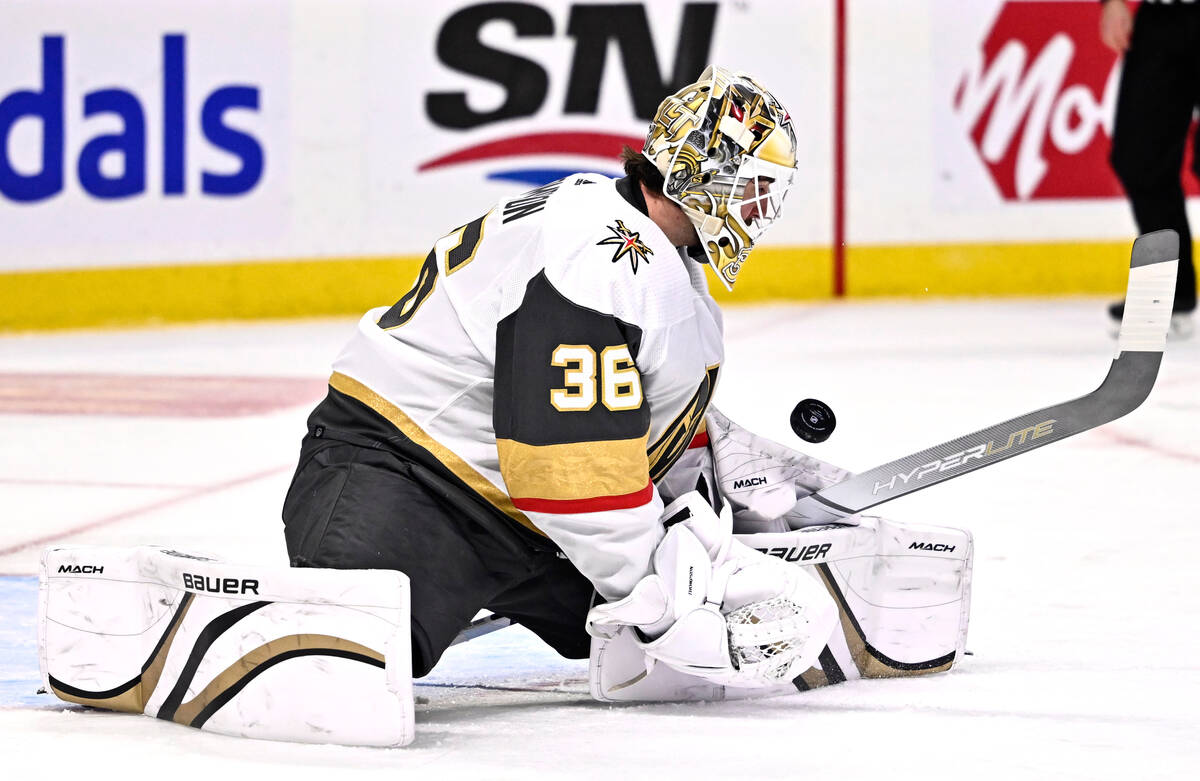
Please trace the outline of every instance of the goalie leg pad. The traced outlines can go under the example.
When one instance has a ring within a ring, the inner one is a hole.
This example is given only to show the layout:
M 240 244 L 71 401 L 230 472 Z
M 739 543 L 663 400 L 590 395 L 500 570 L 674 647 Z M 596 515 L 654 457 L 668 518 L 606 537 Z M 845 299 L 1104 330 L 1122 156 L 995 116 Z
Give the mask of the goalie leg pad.
M 408 578 L 398 571 L 295 569 L 233 565 L 160 548 L 77 547 L 45 550 L 42 556 L 39 607 L 39 653 L 44 687 L 63 700 L 94 707 L 145 714 L 223 734 L 287 741 L 399 747 L 413 740 L 414 724 L 411 674 Z
M 961 657 L 965 647 L 969 614 L 973 545 L 970 533 L 963 530 L 922 524 L 907 524 L 863 515 L 854 519 L 858 525 L 823 526 L 782 533 L 735 535 L 737 541 L 815 575 L 837 605 L 837 628 L 814 664 L 787 684 L 754 689 L 728 687 L 659 664 L 647 673 L 644 655 L 631 631 L 592 640 L 590 687 L 593 698 L 606 702 L 715 700 L 779 695 L 852 679 L 922 675 L 949 670 Z
M 870 516 L 857 516 L 855 527 L 824 526 L 784 533 L 768 533 L 739 536 L 743 542 L 768 554 L 796 564 L 815 573 L 839 605 L 841 629 L 827 648 L 827 664 L 806 674 L 804 681 L 809 687 L 846 679 L 919 675 L 949 670 L 964 653 L 969 615 L 973 549 L 972 535 L 966 530 L 922 524 L 908 524 Z

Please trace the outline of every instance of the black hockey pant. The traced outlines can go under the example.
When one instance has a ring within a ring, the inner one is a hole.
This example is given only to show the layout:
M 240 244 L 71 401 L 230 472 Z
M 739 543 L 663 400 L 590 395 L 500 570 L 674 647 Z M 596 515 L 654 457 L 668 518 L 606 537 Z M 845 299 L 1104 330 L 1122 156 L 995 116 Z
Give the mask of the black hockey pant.
M 303 444 L 300 463 L 282 509 L 287 547 L 293 566 L 351 569 L 394 569 L 405 573 L 410 578 L 411 594 L 413 676 L 426 675 L 458 634 L 482 607 L 526 626 L 565 658 L 587 658 L 590 644 L 583 624 L 591 600 L 592 586 L 564 557 L 548 547 L 541 549 L 524 540 L 500 519 L 467 518 L 440 494 L 439 480 L 423 467 L 387 451 L 315 437 L 310 433 Z

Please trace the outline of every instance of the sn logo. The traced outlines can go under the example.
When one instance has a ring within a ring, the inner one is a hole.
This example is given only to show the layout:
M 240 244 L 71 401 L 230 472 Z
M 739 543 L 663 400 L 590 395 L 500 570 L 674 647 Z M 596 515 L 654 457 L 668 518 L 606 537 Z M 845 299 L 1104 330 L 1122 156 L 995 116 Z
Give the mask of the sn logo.
M 615 43 L 620 54 L 635 116 L 649 121 L 663 96 L 693 81 L 707 64 L 717 13 L 717 2 L 684 4 L 671 73 L 662 75 L 644 4 L 572 4 L 564 32 L 575 41 L 570 67 L 563 114 L 596 114 L 607 54 Z M 555 22 L 549 11 L 531 2 L 480 3 L 458 10 L 443 22 L 437 37 L 436 50 L 439 61 L 452 70 L 498 84 L 506 94 L 501 106 L 485 112 L 473 109 L 465 92 L 429 92 L 424 103 L 430 120 L 443 128 L 467 129 L 500 121 L 535 115 L 549 94 L 549 74 L 537 61 L 489 46 L 480 35 L 484 26 L 496 21 L 508 22 L 518 38 L 552 38 L 555 34 Z
M 0 194 L 17 202 L 36 202 L 57 195 L 64 187 L 66 130 L 64 118 L 68 97 L 65 90 L 65 37 L 51 34 L 41 39 L 42 89 L 19 89 L 0 99 Z M 136 94 L 113 86 L 83 94 L 83 118 L 111 113 L 122 120 L 122 132 L 97 134 L 82 147 L 75 167 L 81 188 L 98 199 L 118 199 L 146 192 L 147 116 Z M 235 196 L 249 192 L 262 177 L 264 158 L 262 145 L 252 136 L 225 123 L 225 113 L 232 109 L 259 110 L 259 88 L 246 85 L 226 85 L 213 90 L 203 101 L 199 119 L 204 138 L 212 145 L 240 159 L 240 169 L 232 173 L 202 172 L 201 189 L 206 195 Z M 188 126 L 186 114 L 186 37 L 181 34 L 169 34 L 162 37 L 162 186 L 164 195 L 183 195 L 186 189 Z M 41 167 L 35 172 L 16 170 L 8 152 L 11 129 L 23 118 L 41 122 Z M 119 175 L 101 170 L 102 159 L 117 154 L 124 164 Z

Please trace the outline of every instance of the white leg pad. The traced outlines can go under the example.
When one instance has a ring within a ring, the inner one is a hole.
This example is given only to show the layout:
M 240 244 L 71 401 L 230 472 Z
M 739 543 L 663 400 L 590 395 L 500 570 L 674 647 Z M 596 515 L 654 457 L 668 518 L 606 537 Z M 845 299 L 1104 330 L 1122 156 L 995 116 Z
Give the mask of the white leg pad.
M 145 714 L 223 734 L 285 741 L 400 747 L 412 742 L 414 731 L 410 652 L 409 583 L 404 573 L 382 570 L 343 571 L 234 565 L 155 547 L 76 547 L 45 550 L 42 557 L 39 608 L 39 653 L 44 687 L 61 699 L 94 707 Z
M 649 669 L 631 631 L 625 630 L 610 639 L 593 638 L 590 668 L 591 696 L 602 701 L 675 701 L 737 699 L 785 694 L 852 679 L 922 675 L 949 670 L 964 653 L 968 625 L 973 544 L 969 531 L 921 524 L 906 524 L 874 517 L 853 517 L 854 526 L 821 526 L 787 532 L 734 535 L 741 543 L 805 568 L 824 585 L 838 605 L 840 624 L 816 664 L 787 685 L 758 689 L 726 687 L 658 665 Z

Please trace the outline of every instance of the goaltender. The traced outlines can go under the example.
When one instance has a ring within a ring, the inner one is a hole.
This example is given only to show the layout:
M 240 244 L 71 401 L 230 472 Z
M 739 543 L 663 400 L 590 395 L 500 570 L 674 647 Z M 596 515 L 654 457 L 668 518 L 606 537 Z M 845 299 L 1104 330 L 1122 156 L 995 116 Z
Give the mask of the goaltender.
M 39 636 L 44 686 L 58 698 L 91 707 L 133 712 L 224 734 L 306 742 L 399 746 L 415 739 L 412 678 L 426 675 L 482 608 L 523 625 L 567 658 L 589 658 L 589 691 L 599 701 L 685 701 L 769 696 L 856 678 L 922 674 L 949 670 L 964 649 L 973 545 L 968 532 L 857 515 L 821 526 L 797 500 L 847 478 L 847 472 L 747 432 L 711 406 L 723 359 L 721 315 L 706 287 L 706 263 L 730 289 L 794 183 L 797 142 L 788 112 L 751 77 L 714 66 L 660 105 L 640 154 L 626 148 L 624 179 L 578 174 L 501 203 L 435 241 L 413 287 L 394 306 L 368 311 L 334 365 L 328 395 L 312 413 L 282 515 L 291 568 L 240 565 L 161 546 L 55 548 L 43 552 Z
M 713 431 L 704 424 L 723 360 L 721 313 L 706 289 L 704 263 L 731 289 L 757 240 L 776 219 L 795 177 L 797 141 L 789 113 L 753 77 L 714 66 L 659 106 L 640 154 L 624 149 L 624 179 L 579 173 L 503 202 L 435 241 L 412 288 L 393 305 L 368 311 L 334 364 L 328 395 L 312 413 L 283 513 L 288 551 L 294 567 L 399 569 L 412 580 L 412 674 L 423 676 L 482 607 L 522 624 L 567 658 L 587 658 L 590 649 L 585 623 L 594 591 L 610 603 L 591 617 L 594 635 L 620 623 L 640 626 L 642 640 L 693 673 L 744 685 L 785 680 L 810 666 L 832 629 L 833 602 L 807 575 L 728 539 L 730 531 L 694 493 L 664 514 L 665 505 L 694 490 L 721 507 L 706 444 Z M 787 598 L 785 650 L 763 666 L 703 656 L 726 632 L 718 612 L 691 619 L 667 581 L 699 549 L 705 571 L 725 560 L 726 613 L 760 599 Z M 667 523 L 691 515 L 675 534 L 667 536 Z

